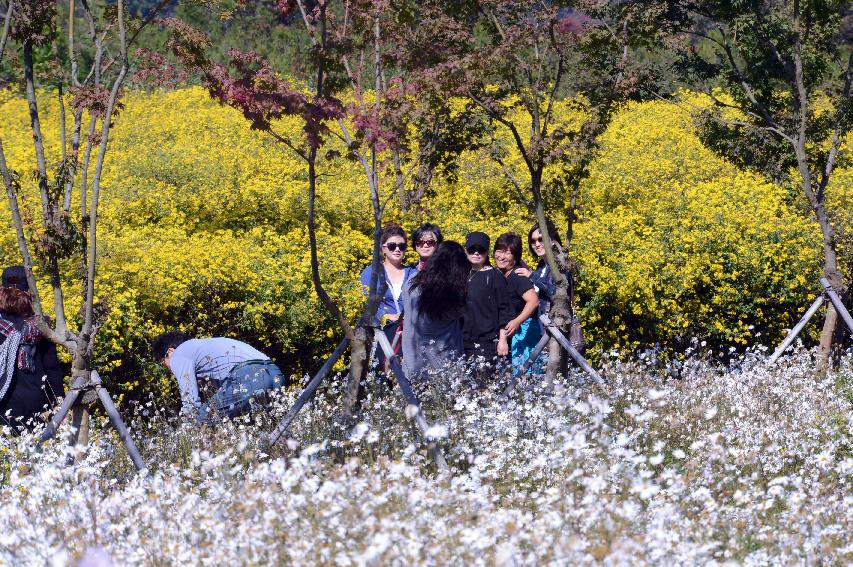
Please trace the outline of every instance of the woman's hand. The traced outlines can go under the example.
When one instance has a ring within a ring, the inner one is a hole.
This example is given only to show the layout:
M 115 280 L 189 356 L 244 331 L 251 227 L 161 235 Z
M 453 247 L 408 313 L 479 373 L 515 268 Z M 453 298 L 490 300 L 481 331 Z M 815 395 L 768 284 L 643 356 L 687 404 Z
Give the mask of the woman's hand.
M 507 356 L 509 353 L 509 348 L 508 343 L 505 337 L 503 337 L 498 340 L 496 351 L 498 356 Z
M 504 328 L 506 332 L 506 336 L 512 336 L 519 328 L 521 323 L 516 319 L 512 319 L 506 324 Z
M 532 275 L 533 272 L 528 268 L 524 267 L 520 267 L 515 269 L 515 273 L 523 277 L 528 278 Z

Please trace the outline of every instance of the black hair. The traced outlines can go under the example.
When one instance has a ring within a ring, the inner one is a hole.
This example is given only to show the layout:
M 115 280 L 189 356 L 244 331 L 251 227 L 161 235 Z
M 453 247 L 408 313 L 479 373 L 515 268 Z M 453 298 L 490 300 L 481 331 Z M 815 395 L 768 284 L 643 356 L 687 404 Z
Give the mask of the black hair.
M 412 232 L 411 237 L 412 245 L 416 246 L 417 241 L 426 233 L 431 233 L 435 235 L 438 244 L 443 243 L 443 236 L 439 227 L 432 223 L 424 223 Z
M 156 338 L 152 346 L 152 353 L 155 360 L 159 362 L 165 358 L 169 348 L 176 348 L 183 343 L 193 338 L 191 335 L 178 331 L 170 331 L 162 334 Z
M 388 222 L 383 228 L 380 238 L 380 244 L 383 245 L 393 236 L 398 236 L 402 237 L 405 242 L 406 236 L 404 229 L 399 224 L 392 222 Z
M 421 293 L 419 301 L 420 311 L 432 320 L 445 320 L 460 317 L 466 305 L 468 281 L 471 268 L 464 249 L 459 243 L 452 241 L 446 241 L 439 245 L 424 269 L 414 276 L 411 282 L 411 289 L 419 288 Z
M 558 231 L 552 221 L 546 218 L 546 222 L 547 230 L 551 240 L 557 242 L 561 246 L 563 244 Z M 529 250 L 535 259 L 536 256 L 531 240 L 532 236 L 535 231 L 540 230 L 539 224 L 535 223 L 529 231 L 528 234 L 528 242 Z
M 522 244 L 520 236 L 513 232 L 509 232 L 503 234 L 496 239 L 493 250 L 509 250 L 513 256 L 516 264 L 521 263 L 522 249 Z

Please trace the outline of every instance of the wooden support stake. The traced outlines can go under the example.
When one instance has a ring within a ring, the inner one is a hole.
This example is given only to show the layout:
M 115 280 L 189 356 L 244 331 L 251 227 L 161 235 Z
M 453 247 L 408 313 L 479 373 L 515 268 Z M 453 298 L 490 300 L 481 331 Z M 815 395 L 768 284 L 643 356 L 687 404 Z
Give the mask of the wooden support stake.
M 428 444 L 428 449 L 440 472 L 444 473 L 449 472 L 449 467 L 441 451 L 435 442 L 429 440 L 427 433 L 429 427 L 423 415 L 420 404 L 412 388 L 410 383 L 403 370 L 398 357 L 394 354 L 390 343 L 385 335 L 379 330 L 375 335 L 389 362 L 392 370 L 396 377 L 408 405 L 414 406 L 416 409 L 414 420 L 424 442 Z
M 551 334 L 570 355 L 575 361 L 600 387 L 604 387 L 604 381 L 593 367 L 584 358 L 577 349 L 572 346 L 570 342 L 559 329 L 551 321 L 547 314 L 541 314 L 540 318 L 547 331 Z
M 311 399 L 321 383 L 337 361 L 342 355 L 348 345 L 348 341 L 345 337 L 339 344 L 335 350 L 308 384 L 292 406 L 281 420 L 275 430 L 267 436 L 266 441 L 267 445 L 273 445 L 282 437 L 303 406 Z
M 850 331 L 853 332 L 853 319 L 841 300 L 836 291 L 832 287 L 826 278 L 821 278 L 821 283 L 825 289 L 827 294 L 838 312 L 841 316 Z
M 40 437 L 38 445 L 40 446 L 45 442 L 53 438 L 56 434 L 62 422 L 76 402 L 83 389 L 87 385 L 87 380 L 83 377 L 77 377 L 63 400 L 58 410 L 51 418 L 49 423 Z
M 113 426 L 117 432 L 137 470 L 141 472 L 146 471 L 146 467 L 136 446 L 126 426 L 106 389 L 103 385 L 97 370 L 91 370 L 91 376 L 90 381 L 92 385 L 96 390 L 97 395 L 106 411 Z
M 774 364 L 783 353 L 792 343 L 808 322 L 814 315 L 825 301 L 825 297 L 821 294 L 816 299 L 801 319 L 789 332 L 786 337 L 769 359 L 769 364 Z
M 80 441 L 84 417 L 88 420 L 87 414 L 85 406 L 79 404 L 72 407 L 71 411 L 72 417 L 72 429 L 69 435 L 68 442 L 70 451 L 66 459 L 66 466 L 72 466 L 75 461 L 76 447 Z M 84 440 L 88 441 L 88 431 Z M 88 429 L 88 422 L 86 426 Z
M 57 411 L 52 417 L 47 427 L 40 437 L 38 445 L 39 450 L 43 443 L 54 437 L 62 422 L 78 401 L 84 404 L 89 403 L 88 395 L 94 392 L 100 400 L 120 438 L 124 444 L 132 461 L 139 471 L 145 471 L 146 467 L 117 409 L 113 403 L 96 370 L 92 370 L 88 373 L 79 375 L 75 378 L 71 388 Z M 75 407 L 75 427 L 79 415 L 82 424 L 82 413 L 78 414 Z
M 520 376 L 526 374 L 544 349 L 545 349 L 549 340 L 549 336 L 546 331 L 542 336 L 542 337 L 534 348 L 527 360 L 524 362 L 518 375 L 512 376 L 510 382 L 501 395 L 502 398 L 508 398 L 517 384 Z

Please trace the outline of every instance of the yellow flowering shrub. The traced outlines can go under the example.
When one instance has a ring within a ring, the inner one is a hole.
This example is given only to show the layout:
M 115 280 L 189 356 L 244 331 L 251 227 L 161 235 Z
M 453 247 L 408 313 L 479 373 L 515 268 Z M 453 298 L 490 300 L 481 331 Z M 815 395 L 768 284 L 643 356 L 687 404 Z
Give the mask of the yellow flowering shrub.
M 692 117 L 680 107 L 664 101 L 632 104 L 617 116 L 601 140 L 602 146 L 582 195 L 582 222 L 578 223 L 573 250 L 583 267 L 579 287 L 586 327 L 596 348 L 633 348 L 658 341 L 665 345 L 681 346 L 694 337 L 718 345 L 746 345 L 762 333 L 762 342 L 773 342 L 800 316 L 817 292 L 821 238 L 816 222 L 791 208 L 787 190 L 748 172 L 742 172 L 704 147 L 694 133 Z M 692 97 L 691 104 L 702 103 L 698 97 Z
M 261 133 L 251 131 L 241 115 L 210 100 L 205 91 L 195 88 L 169 92 L 129 92 L 113 133 L 103 175 L 97 295 L 108 306 L 96 349 L 96 365 L 129 393 L 168 392 L 170 382 L 150 359 L 150 340 L 164 330 L 178 328 L 197 333 L 231 335 L 253 343 L 276 358 L 289 373 L 314 370 L 340 334 L 336 323 L 317 300 L 311 283 L 306 220 L 307 168 L 297 156 Z M 578 299 L 594 354 L 613 347 L 631 349 L 654 341 L 677 347 L 693 336 L 717 344 L 746 344 L 762 331 L 764 341 L 775 341 L 814 296 L 821 241 L 814 222 L 790 206 L 788 191 L 715 157 L 696 137 L 690 116 L 665 102 L 632 104 L 619 114 L 601 141 L 601 151 L 582 190 L 581 213 L 571 251 L 581 264 Z M 363 303 L 357 274 L 370 262 L 372 221 L 368 190 L 360 163 L 340 157 L 322 162 L 317 204 L 320 269 L 326 287 L 353 321 Z M 482 229 L 493 237 L 511 229 L 525 237 L 532 219 L 501 170 L 482 149 L 462 153 L 456 180 L 436 178 L 421 207 L 403 215 L 392 197 L 385 215 L 411 229 L 427 219 L 440 225 L 446 238 L 462 241 L 466 232 Z M 0 116 L 9 117 L 1 130 L 8 161 L 21 175 L 24 201 L 37 213 L 38 201 L 29 173 L 34 156 L 25 102 L 5 94 L 0 99 Z M 5 201 L 0 210 L 6 229 L 0 231 L 3 263 L 20 262 Z M 524 184 L 529 179 L 506 133 L 498 131 L 507 165 Z M 43 130 L 53 133 L 59 127 L 56 101 L 43 96 Z M 570 125 L 582 119 L 576 106 L 560 105 L 558 118 Z M 80 307 L 79 289 L 66 289 L 67 313 L 74 315 Z M 276 130 L 298 137 L 298 123 L 284 120 Z M 67 282 L 79 282 L 78 268 L 68 261 Z M 59 161 L 59 147 L 47 147 L 50 164 Z M 346 154 L 344 146 L 332 138 L 327 148 Z M 390 171 L 384 185 L 387 198 L 394 187 Z M 551 194 L 551 207 L 561 212 L 565 206 Z M 837 178 L 849 186 L 850 172 Z

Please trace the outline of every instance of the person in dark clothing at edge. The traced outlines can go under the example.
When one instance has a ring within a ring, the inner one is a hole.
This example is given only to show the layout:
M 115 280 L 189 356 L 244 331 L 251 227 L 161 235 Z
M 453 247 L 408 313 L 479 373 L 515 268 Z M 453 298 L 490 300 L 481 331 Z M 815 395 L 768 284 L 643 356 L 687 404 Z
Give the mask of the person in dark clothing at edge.
M 463 343 L 466 356 L 482 356 L 489 362 L 493 362 L 496 358 L 505 359 L 509 353 L 509 348 L 505 326 L 512 318 L 506 280 L 501 273 L 489 264 L 489 237 L 483 232 L 473 232 L 466 235 L 465 248 L 471 267 L 468 286 L 468 298 L 463 323 Z
M 412 380 L 425 379 L 424 370 L 435 370 L 441 368 L 442 364 L 464 354 L 461 320 L 467 303 L 468 277 L 470 273 L 470 265 L 463 247 L 456 242 L 448 241 L 439 245 L 425 268 L 412 278 L 403 291 L 403 298 L 405 306 L 405 319 L 402 342 L 403 364 L 407 376 Z
M 424 223 L 412 232 L 411 238 L 412 244 L 418 255 L 418 261 L 411 266 L 420 271 L 424 269 L 427 261 L 435 253 L 437 246 L 443 242 L 443 236 L 440 229 L 437 225 L 430 223 Z
M 0 390 L 0 424 L 10 426 L 16 435 L 25 430 L 30 430 L 43 421 L 40 417 L 64 396 L 63 370 L 60 365 L 55 344 L 41 337 L 33 311 L 31 298 L 23 266 L 13 266 L 3 271 L 0 293 Z
M 251 409 L 251 400 L 283 385 L 285 380 L 281 370 L 266 355 L 243 342 L 228 338 L 221 337 L 197 339 L 176 330 L 161 334 L 155 341 L 152 348 L 154 358 L 173 374 L 177 381 L 182 401 L 182 412 L 200 423 L 211 422 L 217 417 L 236 417 L 249 413 Z M 218 388 L 207 402 L 202 402 L 198 385 L 199 380 L 214 383 Z

